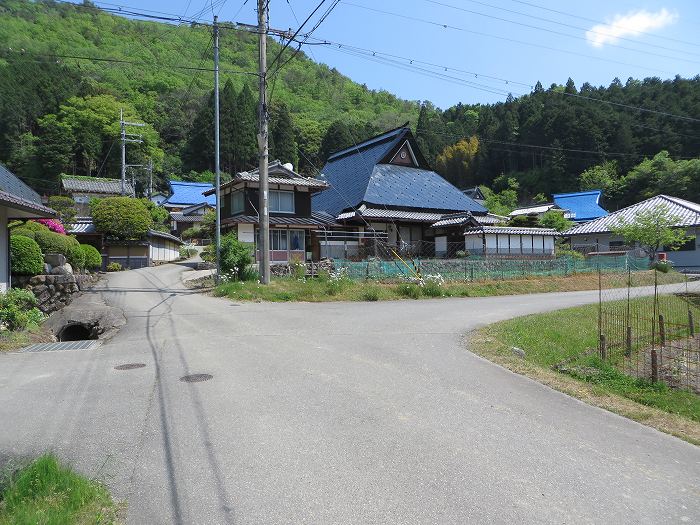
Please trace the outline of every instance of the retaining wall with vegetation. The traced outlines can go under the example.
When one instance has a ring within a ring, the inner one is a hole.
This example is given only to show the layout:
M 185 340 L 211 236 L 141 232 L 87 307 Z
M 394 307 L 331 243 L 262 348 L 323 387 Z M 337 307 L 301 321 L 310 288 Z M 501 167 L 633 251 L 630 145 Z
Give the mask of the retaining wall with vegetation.
M 96 274 L 77 274 L 68 273 L 64 274 L 37 275 L 33 276 L 13 276 L 12 281 L 13 287 L 31 290 L 37 299 L 37 306 L 44 314 L 49 314 L 62 308 L 71 302 L 75 294 L 95 283 L 100 277 Z

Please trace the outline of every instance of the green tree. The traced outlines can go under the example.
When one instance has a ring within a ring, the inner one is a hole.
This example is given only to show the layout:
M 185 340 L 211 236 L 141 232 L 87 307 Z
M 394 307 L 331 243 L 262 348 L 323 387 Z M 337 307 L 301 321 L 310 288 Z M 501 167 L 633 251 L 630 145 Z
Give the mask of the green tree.
M 455 144 L 447 147 L 438 155 L 435 162 L 436 170 L 453 184 L 460 188 L 465 188 L 474 184 L 474 164 L 479 148 L 479 142 L 477 136 L 473 136 L 469 138 L 462 139 Z
M 519 184 L 516 179 L 510 178 L 507 181 L 507 187 L 501 191 L 497 193 L 485 186 L 480 187 L 485 196 L 485 200 L 484 204 L 488 211 L 495 214 L 506 216 L 518 206 L 518 196 Z
M 231 169 L 231 173 L 235 173 L 249 169 L 253 166 L 257 165 L 258 151 L 257 142 L 258 119 L 257 114 L 257 101 L 247 83 L 242 89 L 237 98 L 236 103 L 238 114 L 233 130 L 235 141 L 233 145 L 233 150 L 234 162 Z
M 57 212 L 60 220 L 64 225 L 73 223 L 77 214 L 76 203 L 71 197 L 58 195 L 49 196 L 48 206 Z
M 128 197 L 108 197 L 103 199 L 97 199 L 91 202 L 90 208 L 94 223 L 97 231 L 111 237 L 124 240 L 138 240 L 144 237 L 153 224 L 153 220 L 148 208 L 141 200 Z
M 280 160 L 283 163 L 292 163 L 296 170 L 299 165 L 299 159 L 293 123 L 286 104 L 282 103 L 278 103 L 271 106 L 271 115 L 270 152 L 271 158 Z
M 569 229 L 575 224 L 566 218 L 565 217 L 563 212 L 558 210 L 550 210 L 545 212 L 538 222 L 539 226 L 546 228 L 551 228 L 561 232 Z
M 621 236 L 629 244 L 638 243 L 652 261 L 655 257 L 657 252 L 662 248 L 669 250 L 675 250 L 695 237 L 687 235 L 685 229 L 677 227 L 681 222 L 680 217 L 672 214 L 667 206 L 661 205 L 654 208 L 638 212 L 633 218 L 629 220 L 622 218 L 611 228 L 612 233 Z
M 170 217 L 168 212 L 165 208 L 158 206 L 147 198 L 142 198 L 140 200 L 148 210 L 152 221 L 151 228 L 155 230 L 166 232 L 170 232 L 169 221 Z

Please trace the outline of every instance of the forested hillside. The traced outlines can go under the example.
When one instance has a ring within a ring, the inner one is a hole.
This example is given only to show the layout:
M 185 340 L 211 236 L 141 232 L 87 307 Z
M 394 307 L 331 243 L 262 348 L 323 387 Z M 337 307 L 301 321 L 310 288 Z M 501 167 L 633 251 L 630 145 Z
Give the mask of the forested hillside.
M 437 170 L 458 186 L 488 185 L 510 205 L 515 197 L 521 204 L 544 199 L 554 192 L 593 188 L 605 189 L 607 206 L 613 209 L 663 191 L 700 202 L 700 78 L 663 80 L 656 78 L 612 82 L 607 88 L 569 82 L 544 89 L 539 81 L 531 93 L 496 104 L 458 105 L 442 111 L 428 102 L 403 101 L 386 92 L 369 90 L 326 66 L 312 62 L 301 52 L 270 80 L 271 155 L 294 163 L 304 173 L 315 174 L 329 153 L 409 120 L 427 157 Z M 173 176 L 190 180 L 209 179 L 213 168 L 211 29 L 131 20 L 89 7 L 46 1 L 6 0 L 0 3 L 0 159 L 41 192 L 55 192 L 60 172 L 117 177 L 119 171 L 118 116 L 121 108 L 127 120 L 145 122 L 147 126 L 134 131 L 143 135 L 143 144 L 129 144 L 129 164 L 144 164 L 152 158 L 158 184 Z M 230 173 L 256 165 L 257 35 L 227 28 L 221 36 L 221 149 L 223 170 Z M 274 58 L 281 46 L 270 39 L 269 54 Z M 145 171 L 136 168 L 132 172 L 144 187 Z M 294 51 L 289 48 L 281 59 L 285 61 Z
M 46 1 L 5 0 L 0 3 L 0 159 L 44 192 L 55 188 L 56 177 L 61 171 L 116 176 L 119 171 L 119 147 L 111 144 L 118 135 L 118 112 L 122 106 L 128 119 L 149 123 L 144 145 L 131 145 L 129 163 L 141 164 L 148 155 L 154 159 L 156 174 L 188 174 L 190 170 L 201 171 L 213 167 L 201 147 L 213 133 L 207 111 L 214 73 L 197 69 L 212 69 L 211 28 L 137 21 L 105 13 L 96 8 Z M 322 136 L 333 119 L 373 123 L 379 129 L 417 118 L 419 104 L 403 101 L 386 92 L 369 90 L 326 66 L 312 62 L 301 52 L 270 81 L 273 127 L 277 139 L 289 134 L 284 129 L 275 130 L 275 124 L 291 125 L 294 140 L 304 155 L 316 164 Z M 257 93 L 257 35 L 230 29 L 221 29 L 221 70 L 222 102 L 222 148 L 224 169 L 243 169 L 255 164 L 255 132 L 242 145 L 227 142 L 242 129 L 250 130 L 251 120 L 256 118 Z M 268 50 L 273 58 L 281 46 L 270 38 Z M 91 57 L 96 60 L 65 58 L 69 56 Z M 282 61 L 292 54 L 292 48 L 284 53 Z

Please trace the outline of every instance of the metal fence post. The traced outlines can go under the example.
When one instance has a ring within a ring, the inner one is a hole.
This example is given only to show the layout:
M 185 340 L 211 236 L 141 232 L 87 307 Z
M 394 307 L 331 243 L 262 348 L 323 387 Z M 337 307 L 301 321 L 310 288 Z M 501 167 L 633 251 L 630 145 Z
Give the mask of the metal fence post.
M 626 345 L 625 356 L 627 357 L 631 357 L 632 349 L 632 327 L 628 325 L 626 331 Z
M 600 333 L 600 346 L 599 350 L 600 352 L 600 356 L 603 361 L 605 361 L 607 356 L 606 342 L 606 338 L 604 334 Z
M 694 319 L 693 315 L 692 310 L 688 309 L 688 319 L 689 333 L 690 337 L 695 337 Z

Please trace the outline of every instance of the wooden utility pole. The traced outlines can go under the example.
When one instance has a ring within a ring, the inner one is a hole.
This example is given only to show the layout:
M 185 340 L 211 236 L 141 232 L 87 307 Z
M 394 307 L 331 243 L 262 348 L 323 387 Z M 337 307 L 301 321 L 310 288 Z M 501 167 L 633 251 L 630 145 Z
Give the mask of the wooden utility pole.
M 260 256 L 259 266 L 260 280 L 261 284 L 270 284 L 270 250 L 268 192 L 268 135 L 267 86 L 267 57 L 266 42 L 268 30 L 267 26 L 268 0 L 258 0 L 259 63 L 259 105 L 258 109 L 259 123 L 258 143 L 259 149 L 259 236 L 258 245 Z
M 216 214 L 215 233 L 216 255 L 216 283 L 220 283 L 220 274 L 221 266 L 220 262 L 221 242 L 221 216 L 220 193 L 220 116 L 219 93 L 219 36 L 218 17 L 214 16 L 213 28 L 214 46 L 214 106 L 215 164 L 215 176 Z

